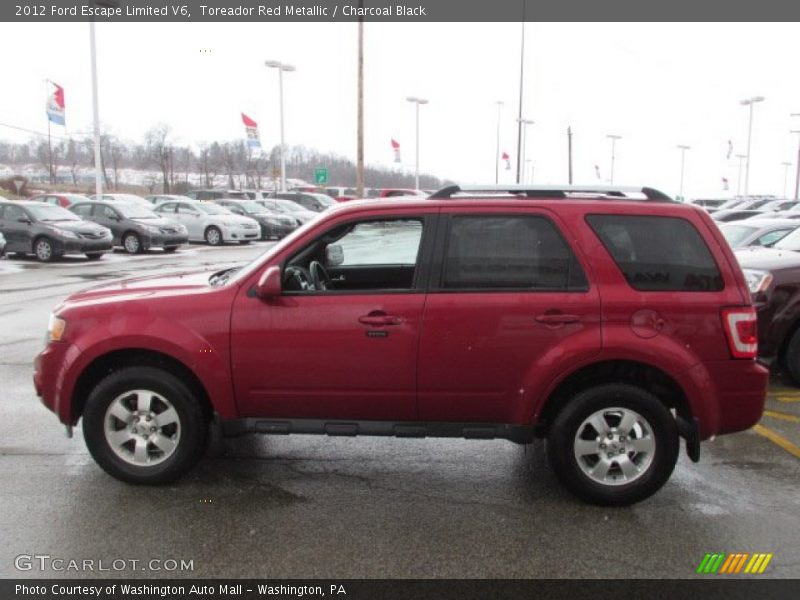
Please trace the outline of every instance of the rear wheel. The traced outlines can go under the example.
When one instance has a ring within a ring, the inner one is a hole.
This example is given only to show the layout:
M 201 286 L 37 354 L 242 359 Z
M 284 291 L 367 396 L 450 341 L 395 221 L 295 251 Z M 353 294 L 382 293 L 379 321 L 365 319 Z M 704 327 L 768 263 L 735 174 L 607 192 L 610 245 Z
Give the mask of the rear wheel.
M 549 462 L 560 481 L 573 493 L 584 501 L 601 505 L 627 505 L 643 500 L 658 491 L 669 478 L 677 461 L 679 446 L 677 427 L 671 413 L 658 398 L 643 389 L 628 384 L 605 384 L 585 390 L 570 400 L 557 416 L 549 432 L 547 448 Z
M 784 359 L 785 367 L 789 374 L 796 384 L 800 385 L 800 329 L 798 329 L 792 336 L 786 348 Z
M 167 371 L 152 367 L 127 367 L 109 375 L 94 388 L 88 398 L 83 414 L 83 430 L 87 447 L 97 463 L 109 474 L 123 481 L 140 484 L 158 484 L 173 481 L 187 472 L 201 456 L 207 441 L 206 421 L 199 403 L 182 381 Z
M 130 254 L 137 254 L 142 252 L 142 244 L 139 235 L 133 232 L 128 232 L 123 236 L 122 240 L 122 244 L 125 250 Z
M 206 229 L 204 237 L 207 243 L 212 246 L 217 246 L 223 244 L 223 239 L 222 234 L 219 228 L 215 226 L 211 226 Z
M 34 253 L 38 261 L 43 262 L 49 262 L 56 258 L 57 258 L 53 243 L 49 238 L 41 237 L 36 240 L 33 247 Z

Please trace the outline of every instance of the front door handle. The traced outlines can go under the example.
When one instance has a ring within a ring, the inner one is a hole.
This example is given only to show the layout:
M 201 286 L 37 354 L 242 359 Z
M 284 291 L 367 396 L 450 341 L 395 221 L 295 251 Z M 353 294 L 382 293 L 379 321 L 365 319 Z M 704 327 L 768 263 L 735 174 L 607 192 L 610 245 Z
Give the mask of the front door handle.
M 580 315 L 557 313 L 546 313 L 535 316 L 537 322 L 549 325 L 556 325 L 572 323 L 580 321 Z
M 393 325 L 398 325 L 402 324 L 403 320 L 401 317 L 386 314 L 379 311 L 376 311 L 361 317 L 357 320 L 362 324 L 374 327 L 379 327 Z

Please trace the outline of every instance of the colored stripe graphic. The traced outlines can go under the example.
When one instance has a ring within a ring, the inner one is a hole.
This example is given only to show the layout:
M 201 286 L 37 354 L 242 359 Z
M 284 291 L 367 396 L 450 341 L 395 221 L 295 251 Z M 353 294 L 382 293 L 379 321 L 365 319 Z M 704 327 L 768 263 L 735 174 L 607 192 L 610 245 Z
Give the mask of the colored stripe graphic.
M 772 553 L 732 553 L 728 554 L 724 553 L 706 553 L 696 570 L 697 574 L 760 574 L 764 572 L 774 556 Z

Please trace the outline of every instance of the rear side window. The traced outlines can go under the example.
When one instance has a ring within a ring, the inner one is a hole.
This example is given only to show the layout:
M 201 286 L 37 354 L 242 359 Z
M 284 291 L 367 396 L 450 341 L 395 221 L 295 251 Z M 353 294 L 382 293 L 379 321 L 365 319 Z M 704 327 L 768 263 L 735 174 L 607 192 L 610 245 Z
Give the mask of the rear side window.
M 78 215 L 83 217 L 87 217 L 91 215 L 93 205 L 89 204 L 83 204 L 72 207 L 72 212 Z
M 445 253 L 441 288 L 447 289 L 561 291 L 582 291 L 588 288 L 586 277 L 570 248 L 552 223 L 545 218 L 531 215 L 514 216 L 474 215 L 452 217 Z
M 694 226 L 687 220 L 674 217 L 619 215 L 588 215 L 586 220 L 612 256 L 632 288 L 641 291 L 718 291 L 723 289 L 723 281 L 718 268 L 706 244 Z

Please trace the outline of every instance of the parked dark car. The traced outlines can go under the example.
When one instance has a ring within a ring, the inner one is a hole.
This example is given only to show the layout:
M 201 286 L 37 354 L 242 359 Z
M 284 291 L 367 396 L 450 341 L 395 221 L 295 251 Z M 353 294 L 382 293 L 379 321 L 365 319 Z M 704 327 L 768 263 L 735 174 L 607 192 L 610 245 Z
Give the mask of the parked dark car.
M 186 193 L 185 196 L 192 199 L 205 201 L 207 200 L 230 199 L 249 200 L 250 196 L 245 192 L 237 190 L 228 190 L 206 189 L 204 190 L 193 190 Z
M 321 212 L 338 204 L 332 197 L 326 194 L 315 193 L 307 192 L 291 191 L 289 192 L 277 192 L 270 194 L 270 197 L 292 201 L 308 210 L 315 212 Z
M 757 210 L 737 209 L 732 209 L 728 210 L 719 210 L 712 213 L 711 218 L 716 221 L 721 222 L 728 222 L 746 219 L 762 214 L 762 211 Z
M 40 194 L 29 199 L 29 201 L 42 202 L 66 208 L 75 203 L 89 200 L 89 197 L 79 194 L 59 194 L 49 193 L 47 194 Z
M 6 253 L 34 254 L 39 261 L 48 262 L 67 254 L 84 254 L 91 259 L 98 259 L 105 253 L 112 249 L 112 235 L 109 229 L 93 223 L 85 221 L 62 207 L 36 202 L 18 202 L 0 201 L 0 230 L 6 238 Z
M 81 217 L 109 228 L 113 233 L 113 244 L 132 254 L 144 252 L 152 248 L 162 247 L 166 253 L 173 252 L 180 246 L 188 242 L 188 234 L 185 227 L 167 219 L 140 205 L 111 202 L 89 201 L 72 205 L 70 210 Z
M 698 461 L 701 440 L 748 429 L 762 417 L 769 373 L 756 359 L 756 315 L 743 275 L 729 247 L 704 210 L 674 202 L 658 190 L 595 187 L 535 188 L 510 185 L 508 196 L 497 198 L 496 186 L 472 191 L 451 186 L 430 199 L 351 203 L 323 214 L 286 243 L 274 245 L 247 266 L 105 282 L 61 301 L 50 318 L 45 349 L 36 357 L 33 377 L 36 393 L 69 429 L 80 420 L 87 447 L 99 465 L 120 480 L 141 484 L 167 483 L 186 473 L 204 453 L 211 425 L 232 436 L 246 433 L 498 438 L 525 443 L 544 436 L 553 473 L 578 497 L 597 504 L 627 505 L 653 495 L 672 475 L 684 437 L 690 459 Z
M 299 227 L 298 221 L 293 217 L 269 210 L 254 200 L 240 200 L 227 198 L 213 201 L 238 215 L 249 217 L 256 220 L 259 224 L 261 229 L 261 239 L 266 240 L 274 238 L 281 239 Z

